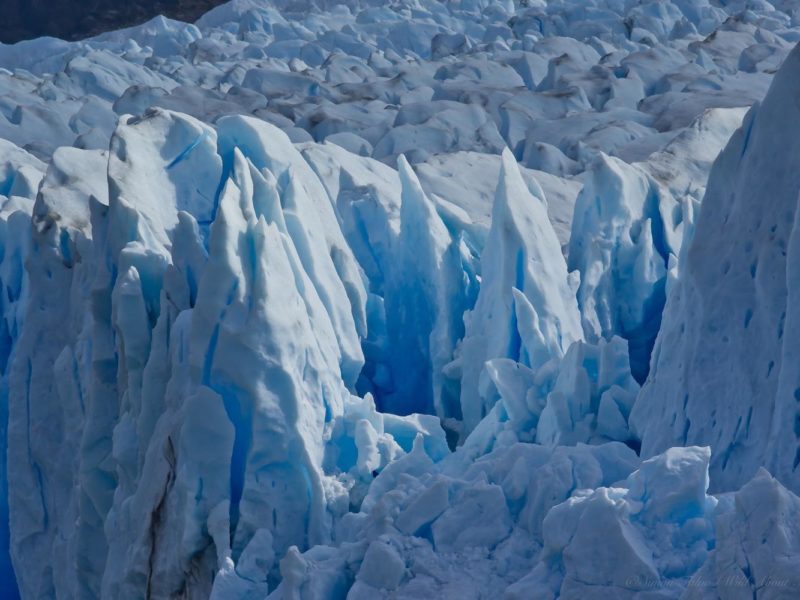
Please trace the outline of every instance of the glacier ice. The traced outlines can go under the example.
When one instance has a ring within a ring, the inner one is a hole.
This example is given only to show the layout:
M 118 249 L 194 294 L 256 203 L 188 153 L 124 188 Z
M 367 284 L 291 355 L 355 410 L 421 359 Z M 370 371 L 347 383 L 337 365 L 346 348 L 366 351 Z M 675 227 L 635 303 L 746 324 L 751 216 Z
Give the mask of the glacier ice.
M 576 202 L 569 252 L 570 270 L 581 274 L 577 296 L 581 311 L 584 332 L 591 341 L 606 338 L 618 333 L 627 339 L 631 348 L 631 367 L 639 380 L 643 381 L 647 374 L 651 349 L 660 325 L 661 312 L 664 304 L 668 257 L 680 253 L 670 245 L 672 212 L 680 209 L 673 198 L 659 188 L 656 182 L 641 170 L 618 159 L 601 154 L 590 170 L 585 184 Z
M 797 579 L 795 558 L 799 541 L 797 527 L 798 498 L 761 468 L 753 479 L 736 492 L 722 497 L 717 506 L 715 518 L 715 547 L 701 568 L 692 578 L 693 585 L 689 586 L 684 597 L 690 600 L 715 596 L 732 596 L 737 588 L 751 595 L 780 598 L 794 596 Z
M 706 495 L 709 448 L 674 448 L 643 463 L 621 483 L 580 493 L 549 511 L 543 522 L 543 548 L 541 561 L 530 574 L 509 588 L 509 598 L 542 597 L 634 598 L 658 587 L 665 579 L 672 584 L 667 590 L 686 586 L 688 577 L 703 564 L 714 545 L 714 513 L 718 500 Z M 602 544 L 605 552 L 597 552 Z
M 798 418 L 794 346 L 795 216 L 800 190 L 796 161 L 800 18 L 791 1 L 458 0 L 442 4 L 433 0 L 232 0 L 190 25 L 165 19 L 75 43 L 43 38 L 0 48 L 0 448 L 0 596 L 31 598 L 602 598 L 794 598 L 798 588 Z
M 43 493 L 42 483 L 84 490 L 67 505 L 18 504 L 13 537 L 27 547 L 51 548 L 53 566 L 26 573 L 38 595 L 55 586 L 80 594 L 129 597 L 176 594 L 194 569 L 209 588 L 216 568 L 245 553 L 252 539 L 280 557 L 291 544 L 311 545 L 330 538 L 330 511 L 347 511 L 349 487 L 358 499 L 358 483 L 410 449 L 415 435 L 424 435 L 430 453 L 438 459 L 448 451 L 441 429 L 421 416 L 402 419 L 357 406 L 344 383 L 360 353 L 357 336 L 353 359 L 345 361 L 334 318 L 355 331 L 351 308 L 331 314 L 320 297 L 331 289 L 348 298 L 337 268 L 345 269 L 347 257 L 314 264 L 309 256 L 308 225 L 296 224 L 297 197 L 307 193 L 295 174 L 280 164 L 259 170 L 237 145 L 228 155 L 218 155 L 216 131 L 175 113 L 156 111 L 121 124 L 110 153 L 64 148 L 56 152 L 33 210 L 37 256 L 24 279 L 20 261 L 25 229 L 17 226 L 19 242 L 6 241 L 6 286 L 14 279 L 8 269 L 17 264 L 15 300 L 29 293 L 36 311 L 52 305 L 47 317 L 26 330 L 14 351 L 21 357 L 9 380 L 26 391 L 27 405 L 11 404 L 11 446 L 42 447 L 19 462 L 11 456 L 11 498 Z M 221 132 L 250 141 L 243 149 L 267 165 L 263 144 L 246 121 L 228 121 Z M 205 196 L 196 179 L 180 175 L 177 165 L 220 179 L 225 161 L 231 162 L 217 203 Z M 50 346 L 54 355 L 35 351 L 51 328 L 59 326 L 63 340 Z M 50 435 L 31 437 L 30 425 L 14 429 L 17 422 L 35 423 L 37 428 L 55 428 Z M 59 453 L 64 463 L 45 464 L 44 456 L 58 447 L 75 449 Z M 25 314 L 20 304 L 5 322 L 17 326 Z M 126 198 L 148 195 L 151 203 L 133 207 Z M 68 569 L 69 554 L 83 566 L 78 572 Z M 345 477 L 345 481 L 327 478 L 324 467 Z M 356 464 L 349 464 L 348 445 L 357 453 Z M 57 194 L 64 181 L 75 181 Z M 213 221 L 205 226 L 194 215 Z M 329 210 L 328 196 L 318 196 Z
M 460 239 L 452 237 L 404 156 L 398 160 L 401 190 L 400 231 L 395 243 L 397 248 L 385 288 L 384 301 L 393 389 L 382 404 L 382 408 L 391 413 L 415 412 L 434 413 L 444 419 L 461 416 L 459 380 L 445 372 L 446 365 L 452 361 L 456 344 L 464 335 L 463 313 L 475 302 L 470 296 L 469 272 L 464 269 Z
M 647 455 L 671 445 L 689 443 L 709 443 L 715 451 L 711 463 L 714 486 L 721 491 L 734 490 L 752 478 L 761 465 L 767 466 L 791 488 L 797 491 L 798 435 L 796 423 L 797 383 L 792 357 L 794 351 L 792 293 L 796 280 L 793 269 L 794 216 L 800 192 L 792 129 L 798 121 L 797 106 L 787 99 L 797 95 L 797 74 L 800 70 L 800 52 L 795 49 L 774 81 L 764 101 L 752 109 L 713 166 L 693 238 L 680 267 L 682 273 L 666 304 L 665 319 L 654 354 L 653 372 L 631 416 Z M 783 144 L 777 153 L 775 143 Z
M 465 333 L 455 365 L 447 369 L 459 369 L 461 374 L 461 411 L 466 432 L 473 430 L 493 406 L 493 393 L 486 389 L 483 365 L 490 359 L 509 358 L 536 369 L 553 358 L 560 358 L 570 344 L 582 338 L 576 302 L 558 241 L 548 218 L 544 194 L 540 187 L 533 194 L 527 187 L 510 152 L 506 149 L 492 212 L 492 224 L 481 259 L 481 272 L 483 276 L 474 309 L 465 315 Z

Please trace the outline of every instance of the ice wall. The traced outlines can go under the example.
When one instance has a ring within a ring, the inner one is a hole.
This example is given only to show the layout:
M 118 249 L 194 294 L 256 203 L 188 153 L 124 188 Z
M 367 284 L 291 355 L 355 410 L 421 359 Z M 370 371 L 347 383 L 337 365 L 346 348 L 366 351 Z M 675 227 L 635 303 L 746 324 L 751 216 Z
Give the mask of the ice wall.
M 798 403 L 794 328 L 795 246 L 795 218 L 800 186 L 796 129 L 800 120 L 797 103 L 800 50 L 795 49 L 779 72 L 763 102 L 752 109 L 714 165 L 691 244 L 681 267 L 681 276 L 670 295 L 652 363 L 653 371 L 634 409 L 632 421 L 642 440 L 645 456 L 670 446 L 697 443 L 709 444 L 714 450 L 711 462 L 712 484 L 716 490 L 734 490 L 751 478 L 762 464 L 769 466 L 786 485 L 797 491 L 800 437 L 797 427 Z
M 32 598 L 64 594 L 80 597 L 207 597 L 215 572 L 257 548 L 279 559 L 291 545 L 305 548 L 331 539 L 332 518 L 360 498 L 360 486 L 407 450 L 418 433 L 438 460 L 446 450 L 442 429 L 420 416 L 389 419 L 363 408 L 348 391 L 362 367 L 358 328 L 365 329 L 361 271 L 339 231 L 334 209 L 321 183 L 282 132 L 264 123 L 232 118 L 212 128 L 184 115 L 155 109 L 141 118 L 122 119 L 108 152 L 62 148 L 54 154 L 30 217 L 18 210 L 10 219 L 25 221 L 7 232 L 2 275 L 8 301 L 4 312 L 13 363 L 9 377 L 9 493 L 13 524 L 11 537 L 22 592 Z M 272 561 L 264 559 L 265 578 L 278 576 Z M 17 337 L 23 319 L 31 325 Z M 349 447 L 358 455 L 350 464 Z

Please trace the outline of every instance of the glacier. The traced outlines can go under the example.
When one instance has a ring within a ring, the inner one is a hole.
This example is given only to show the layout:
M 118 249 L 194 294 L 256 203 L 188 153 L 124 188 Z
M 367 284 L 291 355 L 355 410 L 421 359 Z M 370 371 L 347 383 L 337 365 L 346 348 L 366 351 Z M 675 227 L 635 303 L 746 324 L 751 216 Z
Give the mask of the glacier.
M 800 181 L 797 171 L 794 128 L 798 116 L 796 104 L 786 100 L 800 92 L 795 74 L 800 68 L 800 51 L 794 49 L 774 81 L 768 96 L 748 112 L 744 122 L 713 166 L 693 239 L 684 262 L 685 276 L 679 279 L 670 298 L 655 357 L 653 377 L 648 381 L 633 417 L 647 453 L 653 453 L 680 438 L 688 443 L 701 438 L 713 444 L 717 451 L 712 466 L 718 489 L 728 491 L 746 483 L 761 466 L 767 466 L 793 488 L 797 487 L 797 467 L 800 463 L 797 378 L 793 365 L 793 314 L 795 217 Z M 720 405 L 695 400 L 711 393 L 727 399 Z M 786 142 L 778 153 L 774 151 L 776 138 L 786 135 Z M 726 311 L 712 308 L 720 300 L 729 304 Z M 746 349 L 759 347 L 759 363 Z M 652 427 L 654 415 L 669 427 Z M 714 244 L 713 261 L 704 249 L 707 244 Z M 769 189 L 768 203 L 762 200 L 758 192 Z M 696 336 L 702 331 L 702 350 Z M 715 355 L 713 367 L 706 361 Z
M 164 18 L 74 43 L 46 37 L 0 48 L 0 598 L 370 599 L 379 598 L 633 599 L 796 598 L 800 593 L 800 384 L 796 367 L 797 207 L 800 200 L 800 10 L 790 0 L 453 0 L 231 0 L 190 25 Z

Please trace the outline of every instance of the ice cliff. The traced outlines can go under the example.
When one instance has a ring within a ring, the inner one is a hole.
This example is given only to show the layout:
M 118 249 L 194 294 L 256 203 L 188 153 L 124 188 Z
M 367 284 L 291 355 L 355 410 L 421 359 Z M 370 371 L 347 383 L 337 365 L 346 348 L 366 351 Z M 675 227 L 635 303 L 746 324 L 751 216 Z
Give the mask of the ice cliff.
M 800 594 L 800 442 L 795 308 L 800 147 L 800 13 L 790 2 L 616 1 L 300 2 L 233 0 L 190 25 L 163 19 L 75 44 L 44 38 L 0 49 L 0 449 L 0 568 L 0 596 L 10 598 L 363 599 L 384 598 L 793 598 Z
M 792 51 L 763 102 L 753 107 L 714 165 L 692 243 L 687 251 L 681 275 L 670 296 L 653 363 L 653 371 L 632 417 L 648 455 L 670 446 L 688 443 L 706 443 L 716 449 L 712 461 L 715 485 L 721 490 L 736 489 L 752 477 L 760 466 L 767 466 L 795 490 L 800 486 L 797 469 L 800 462 L 800 380 L 794 366 L 796 314 L 793 298 L 798 280 L 794 265 L 797 256 L 795 226 L 800 187 L 800 148 L 796 148 L 800 108 L 794 100 L 800 93 L 800 49 Z M 709 396 L 719 399 L 709 403 Z

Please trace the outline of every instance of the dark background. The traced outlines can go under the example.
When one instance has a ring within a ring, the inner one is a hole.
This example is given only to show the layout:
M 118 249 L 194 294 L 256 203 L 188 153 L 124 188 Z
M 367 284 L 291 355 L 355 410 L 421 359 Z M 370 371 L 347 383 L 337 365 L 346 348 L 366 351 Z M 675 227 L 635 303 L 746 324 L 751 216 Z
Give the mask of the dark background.
M 160 14 L 191 23 L 213 7 L 227 0 L 0 0 L 0 42 L 7 43 L 43 36 L 58 37 L 67 40 L 76 40 L 108 31 L 142 23 Z

